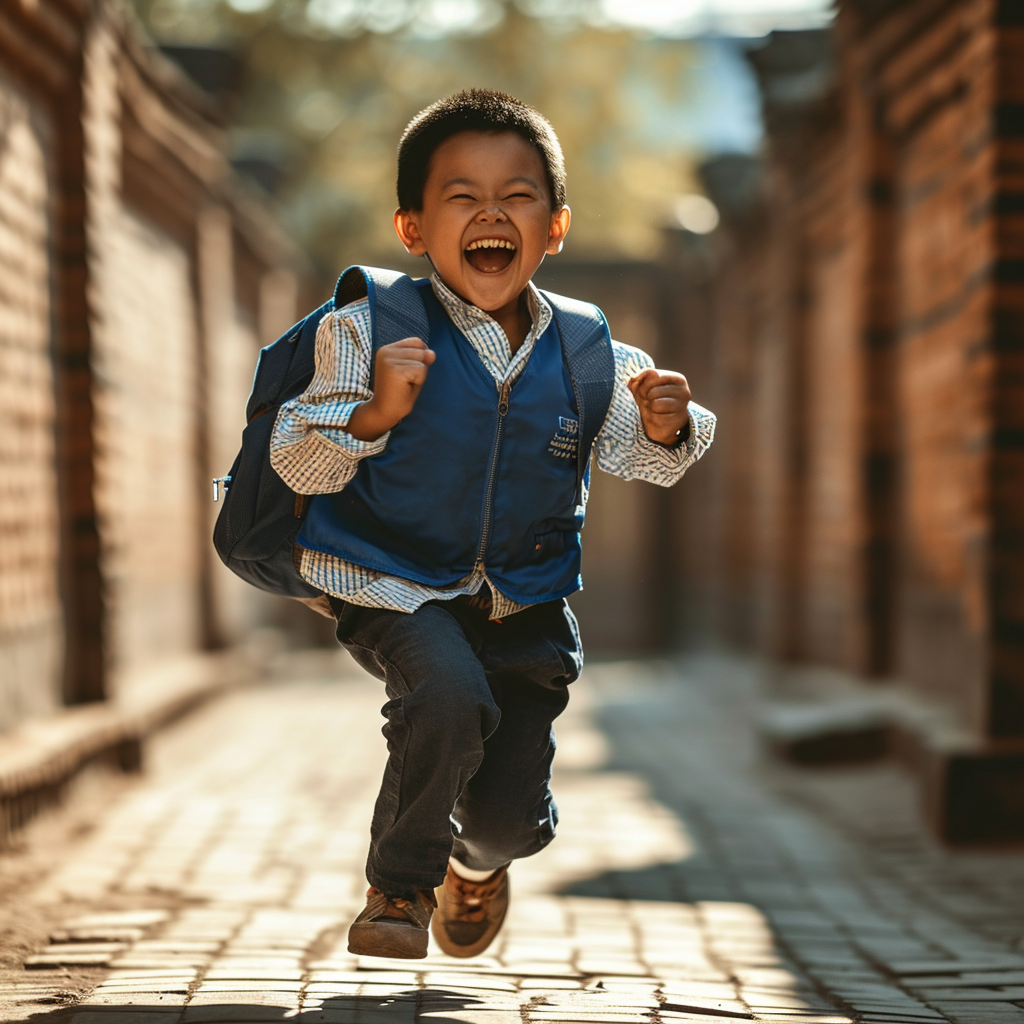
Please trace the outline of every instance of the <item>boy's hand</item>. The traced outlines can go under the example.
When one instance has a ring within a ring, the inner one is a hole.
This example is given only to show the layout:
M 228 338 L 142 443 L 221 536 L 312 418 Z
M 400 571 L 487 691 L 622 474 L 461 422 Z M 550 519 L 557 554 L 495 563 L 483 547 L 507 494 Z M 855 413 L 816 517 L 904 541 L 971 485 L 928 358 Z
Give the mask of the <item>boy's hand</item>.
M 382 347 L 376 353 L 374 368 L 374 396 L 354 410 L 346 431 L 359 440 L 375 440 L 391 429 L 412 410 L 427 376 L 428 368 L 437 357 L 420 338 L 410 337 Z
M 680 432 L 688 424 L 689 416 L 687 407 L 691 394 L 686 378 L 680 373 L 649 368 L 630 378 L 627 384 L 638 406 L 646 435 L 652 440 L 665 445 L 672 445 L 677 442 Z

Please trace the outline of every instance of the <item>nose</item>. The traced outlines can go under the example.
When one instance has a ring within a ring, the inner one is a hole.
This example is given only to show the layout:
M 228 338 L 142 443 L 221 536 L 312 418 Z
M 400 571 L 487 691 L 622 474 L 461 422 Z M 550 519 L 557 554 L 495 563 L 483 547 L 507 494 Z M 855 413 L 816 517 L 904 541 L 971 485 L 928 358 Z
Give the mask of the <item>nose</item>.
M 476 220 L 479 223 L 498 223 L 506 221 L 507 217 L 500 205 L 495 203 L 486 205 L 477 213 Z

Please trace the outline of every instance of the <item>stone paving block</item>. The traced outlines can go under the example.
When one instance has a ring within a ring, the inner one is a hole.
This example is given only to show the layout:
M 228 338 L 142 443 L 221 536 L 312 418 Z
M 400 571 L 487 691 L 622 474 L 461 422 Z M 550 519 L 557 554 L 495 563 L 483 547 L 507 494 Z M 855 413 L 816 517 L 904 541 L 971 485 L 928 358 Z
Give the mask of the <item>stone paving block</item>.
M 209 957 L 199 956 L 172 956 L 166 955 L 160 956 L 152 954 L 138 956 L 131 953 L 109 960 L 109 966 L 116 970 L 180 970 L 189 968 L 199 969 L 205 966 L 209 961 Z
M 752 992 L 741 986 L 740 997 L 753 1011 L 758 1012 L 801 1010 L 801 1011 L 831 1009 L 830 1005 L 820 1000 L 811 1000 L 796 996 L 774 993 Z
M 180 1024 L 266 1024 L 273 1021 L 285 1021 L 289 1019 L 281 1008 L 232 1006 L 212 1007 L 187 1007 L 180 1019 Z
M 658 1017 L 659 1021 L 677 1021 L 700 1022 L 700 1024 L 726 1024 L 730 1021 L 743 1020 L 750 1020 L 750 1017 L 740 1017 L 700 1014 L 667 1010 L 659 1011 Z
M 41 952 L 28 957 L 25 961 L 26 968 L 46 969 L 67 966 L 105 966 L 111 964 L 118 955 L 127 947 L 123 944 L 107 943 L 73 943 L 51 945 Z
M 626 994 L 583 991 L 581 992 L 565 992 L 552 994 L 543 1002 L 535 999 L 535 1004 L 539 1007 L 546 1005 L 555 1008 L 591 1009 L 595 1011 L 612 1010 L 632 1011 L 641 1010 L 652 1010 L 659 1006 L 660 1001 L 654 997 L 640 996 L 631 996 Z
M 768 1024 L 854 1024 L 854 1018 L 846 1015 L 830 1014 L 804 1014 L 800 1015 L 765 1013 L 757 1012 L 754 1016 L 754 1020 Z
M 591 1014 L 581 1010 L 537 1009 L 530 1008 L 526 1013 L 526 1019 L 531 1022 L 565 1022 L 565 1024 L 640 1024 L 651 1021 L 649 1015 L 641 1013 L 618 1013 L 601 1010 Z
M 430 1011 L 420 1012 L 415 1019 L 428 1021 L 432 1024 L 444 1024 L 449 1021 L 453 1024 L 523 1024 L 523 1017 L 518 1009 L 507 1009 L 495 1010 L 476 1008 L 463 1008 L 456 1010 Z
M 361 969 L 363 970 L 341 970 L 329 972 L 329 980 L 344 981 L 349 981 L 362 984 L 371 983 L 391 984 L 417 986 L 420 978 L 420 972 L 413 971 Z M 328 972 L 317 970 L 312 973 L 312 977 L 328 979 Z M 379 964 L 387 962 L 381 959 L 376 961 Z M 396 961 L 394 962 L 408 964 L 409 961 Z
M 166 979 L 173 980 L 194 978 L 197 972 L 195 968 L 182 968 L 177 966 L 157 969 L 116 969 L 108 972 L 105 982 L 130 982 L 143 981 L 147 979 Z
M 502 980 L 492 976 L 481 976 L 468 972 L 455 974 L 451 973 L 429 972 L 423 976 L 424 984 L 432 989 L 441 988 L 458 987 L 468 989 L 481 989 L 514 992 L 518 986 L 513 982 Z
M 1024 1020 L 1024 1009 L 1010 1004 L 999 1004 L 985 1003 L 976 1005 L 961 1004 L 955 1007 L 943 1008 L 948 1018 L 956 1024 L 1022 1024 Z
M 181 1024 L 264 1024 L 269 1021 L 285 1021 L 296 1015 L 297 1007 L 277 1005 L 263 1005 L 253 1002 L 235 1004 L 223 1002 L 210 1004 L 201 1003 L 187 1006 L 181 1017 Z
M 70 942 L 109 942 L 130 944 L 143 938 L 146 933 L 145 929 L 108 926 L 95 926 L 97 927 L 67 928 L 56 929 L 50 933 L 50 941 L 55 943 Z
M 134 1009 L 128 1011 L 111 1009 L 99 1011 L 91 1009 L 86 1009 L 74 1014 L 70 1019 L 70 1024 L 177 1024 L 181 1019 L 181 1010 L 169 1009 L 158 1011 Z
M 325 1007 L 302 1015 L 301 1024 L 340 1024 L 412 1024 L 417 1018 L 415 1005 L 411 1003 L 396 1003 L 383 1006 L 361 1006 L 354 1008 L 339 1008 Z
M 860 1014 L 860 1020 L 864 1022 L 873 1022 L 873 1024 L 917 1024 L 928 1021 L 944 1021 L 948 1019 L 936 1011 L 929 1011 L 923 1008 L 912 1013 L 903 1012 L 899 1013 L 879 1013 L 867 1012 Z
M 518 975 L 529 976 L 572 978 L 579 978 L 583 975 L 571 961 L 557 961 L 526 959 L 506 959 L 505 964 L 509 971 Z
M 110 979 L 103 981 L 94 991 L 94 995 L 110 993 L 145 992 L 162 992 L 171 993 L 188 991 L 193 981 L 191 977 L 154 977 L 134 981 Z
M 439 995 L 432 997 L 424 995 L 411 999 L 415 1004 L 420 1014 L 445 1012 L 450 1013 L 468 1010 L 483 1013 L 512 1013 L 519 1014 L 522 1006 L 522 1000 L 512 996 L 499 996 L 495 998 L 478 998 L 464 993 L 452 992 L 443 997 Z
M 736 1001 L 737 997 L 736 986 L 729 982 L 721 982 L 687 981 L 685 985 L 672 982 L 663 983 L 659 986 L 660 990 L 667 998 L 680 997 L 701 998 L 709 1000 Z
M 660 958 L 647 956 L 644 961 L 651 972 L 652 976 L 676 983 L 693 981 L 710 983 L 721 982 L 728 979 L 728 975 L 710 964 L 673 960 L 664 960 Z
M 351 1024 L 363 1024 L 368 1018 L 353 1010 L 339 1011 L 330 1010 L 324 1011 L 314 1010 L 302 1015 L 302 1024 Z
M 738 1000 L 692 998 L 674 995 L 662 1004 L 662 1009 L 691 1013 L 703 1013 L 708 1015 L 731 1016 L 750 1018 L 752 1015 L 744 1004 Z
M 66 921 L 64 927 L 74 930 L 99 927 L 150 928 L 163 924 L 171 918 L 171 912 L 166 909 L 138 909 L 140 910 L 117 911 L 79 915 Z
M 1006 1002 L 979 1002 L 976 994 L 1015 983 L 1024 961 L 1011 947 L 1024 936 L 1013 920 L 1024 878 L 990 856 L 957 861 L 963 884 L 947 872 L 948 855 L 910 833 L 907 814 L 893 815 L 899 833 L 865 842 L 827 816 L 779 798 L 748 756 L 736 725 L 741 701 L 722 700 L 729 686 L 705 689 L 681 679 L 641 693 L 631 682 L 643 668 L 597 666 L 594 675 L 612 688 L 573 702 L 559 721 L 560 747 L 555 784 L 563 819 L 557 843 L 516 867 L 516 893 L 504 934 L 488 956 L 466 963 L 436 953 L 413 965 L 347 955 L 343 930 L 362 902 L 366 831 L 384 752 L 376 724 L 381 694 L 376 683 L 354 679 L 343 688 L 296 685 L 239 694 L 191 719 L 166 748 L 178 751 L 111 810 L 77 854 L 39 892 L 50 900 L 72 891 L 99 912 L 63 922 L 57 937 L 123 939 L 112 977 L 96 994 L 131 998 L 150 987 L 177 996 L 205 968 L 204 983 L 184 1015 L 186 1021 L 287 1019 L 308 977 L 299 1023 L 411 1022 L 417 1006 L 434 1020 L 502 1022 L 520 1002 L 534 1004 L 527 1018 L 604 1021 L 610 1013 L 648 1021 L 659 984 L 662 1020 L 753 1019 L 729 979 L 734 971 L 759 1019 L 788 1024 L 851 1019 L 818 998 L 817 987 L 879 1024 L 945 1020 L 921 1001 L 950 988 L 971 997 L 942 1003 L 951 1020 L 991 1011 L 1016 1024 L 1018 1009 Z M 152 884 L 183 905 L 144 919 L 110 904 Z M 614 773 L 594 761 L 564 773 L 558 766 L 572 751 L 603 748 L 615 754 Z M 320 723 L 353 723 L 344 750 Z M 122 1014 L 114 1006 L 89 1010 L 111 1024 Z M 902 975 L 920 999 L 894 985 L 889 971 Z M 158 1024 L 178 1024 L 174 1013 L 160 1011 Z M 193 896 L 213 901 L 207 906 L 187 906 Z M 278 990 L 277 1006 L 257 1000 Z M 269 737 L 255 750 L 247 736 Z M 823 793 L 834 782 L 811 779 Z
M 927 995 L 928 1002 L 935 1004 L 947 1004 L 959 1002 L 1007 1002 L 1024 1001 L 1024 986 L 996 989 L 956 988 L 930 990 Z
M 295 1009 L 298 1005 L 298 998 L 294 993 L 288 992 L 268 991 L 253 988 L 235 992 L 197 992 L 189 999 L 189 1008 L 196 1006 L 214 1006 L 220 1004 L 234 1006 L 278 1007 L 286 1010 Z
M 240 981 L 251 980 L 256 983 L 271 982 L 296 982 L 301 980 L 305 974 L 301 967 L 287 968 L 266 968 L 262 966 L 254 967 L 247 964 L 239 965 L 215 966 L 208 969 L 203 976 L 205 981 Z
M 903 985 L 915 992 L 926 994 L 933 989 L 956 988 L 1024 986 L 1024 971 L 1009 971 L 1007 972 L 966 972 L 961 975 L 935 975 L 921 979 L 911 976 L 902 979 Z
M 240 980 L 204 979 L 196 991 L 196 995 L 208 993 L 265 992 L 283 993 L 290 992 L 297 993 L 301 991 L 304 984 L 298 980 L 291 981 L 246 979 Z
M 547 977 L 525 977 L 520 981 L 519 986 L 520 991 L 535 992 L 538 996 L 542 996 L 546 993 L 561 991 L 569 991 L 582 989 L 584 985 L 583 979 Z
M 152 990 L 148 992 L 115 990 L 97 988 L 88 998 L 89 1005 L 97 1008 L 105 1006 L 135 1006 L 147 1008 L 172 1007 L 182 1008 L 185 1004 L 187 988 L 180 986 L 173 986 L 169 989 Z
M 314 1001 L 345 996 L 353 996 L 361 991 L 361 987 L 358 983 L 344 982 L 321 982 L 308 984 L 304 990 L 304 1000 Z
M 888 962 L 886 966 L 895 974 L 902 976 L 912 976 L 932 974 L 943 974 L 1017 969 L 1024 970 L 1024 958 L 1013 954 L 1006 953 L 982 955 L 968 959 L 937 959 L 899 960 Z
M 210 969 L 217 972 L 234 971 L 244 977 L 252 976 L 289 978 L 293 973 L 302 969 L 300 957 L 281 957 L 268 955 L 263 957 L 255 956 L 220 956 L 212 960 Z
M 651 978 L 636 979 L 628 977 L 611 977 L 605 976 L 588 985 L 587 988 L 618 997 L 643 998 L 649 998 L 662 990 L 662 985 L 657 979 Z
M 648 974 L 647 966 L 637 960 L 601 957 L 582 954 L 575 961 L 578 970 L 586 974 L 628 974 L 642 977 Z

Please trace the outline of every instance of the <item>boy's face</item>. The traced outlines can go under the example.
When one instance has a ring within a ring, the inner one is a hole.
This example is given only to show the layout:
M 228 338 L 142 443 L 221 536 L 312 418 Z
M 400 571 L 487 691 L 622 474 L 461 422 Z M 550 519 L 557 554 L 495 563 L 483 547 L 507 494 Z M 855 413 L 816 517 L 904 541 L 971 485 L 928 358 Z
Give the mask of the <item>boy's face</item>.
M 398 210 L 395 215 L 396 230 L 408 251 L 414 255 L 427 254 L 445 283 L 464 299 L 493 315 L 512 309 L 546 254 L 556 254 L 568 229 L 570 216 L 568 206 L 553 211 L 542 158 L 532 145 L 516 133 L 461 132 L 445 141 L 433 154 L 423 194 L 422 210 Z

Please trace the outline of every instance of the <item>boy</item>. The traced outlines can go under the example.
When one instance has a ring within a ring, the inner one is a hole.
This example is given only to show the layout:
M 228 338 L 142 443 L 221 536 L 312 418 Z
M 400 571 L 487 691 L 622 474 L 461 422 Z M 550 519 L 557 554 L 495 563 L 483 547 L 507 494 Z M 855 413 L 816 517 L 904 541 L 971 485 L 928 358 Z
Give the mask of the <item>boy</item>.
M 549 787 L 554 721 L 583 662 L 577 626 L 564 598 L 579 588 L 579 531 L 587 488 L 575 477 L 580 415 L 549 302 L 530 281 L 546 254 L 559 253 L 570 223 L 562 155 L 553 128 L 535 110 L 502 93 L 475 90 L 438 101 L 413 118 L 399 145 L 397 232 L 408 253 L 428 256 L 434 273 L 421 294 L 430 319 L 430 345 L 415 336 L 379 348 L 371 366 L 370 304 L 362 299 L 324 317 L 317 332 L 315 376 L 305 393 L 280 408 L 270 454 L 274 468 L 297 493 L 332 496 L 300 534 L 297 561 L 303 577 L 328 595 L 338 621 L 338 637 L 359 663 L 385 682 L 388 760 L 371 827 L 367 904 L 349 931 L 349 950 L 365 955 L 424 957 L 430 927 L 444 952 L 463 957 L 479 954 L 494 940 L 506 913 L 510 861 L 535 853 L 553 838 L 557 817 Z M 715 417 L 692 402 L 684 376 L 654 369 L 645 353 L 606 339 L 615 361 L 610 403 L 594 445 L 600 467 L 619 476 L 672 485 L 712 442 Z

